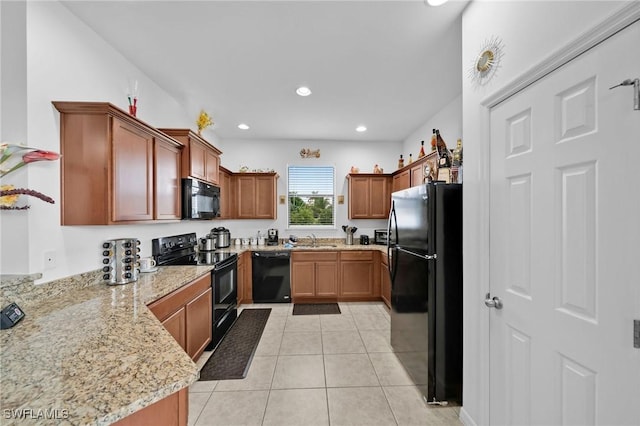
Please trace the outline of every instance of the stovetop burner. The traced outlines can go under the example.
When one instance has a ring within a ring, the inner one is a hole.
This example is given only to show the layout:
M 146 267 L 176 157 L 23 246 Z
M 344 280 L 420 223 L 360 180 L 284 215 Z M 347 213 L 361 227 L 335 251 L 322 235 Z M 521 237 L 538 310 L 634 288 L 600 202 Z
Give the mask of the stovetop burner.
M 219 266 L 233 261 L 237 259 L 237 254 L 229 251 L 203 251 L 199 252 L 196 250 L 197 244 L 197 238 L 195 233 L 177 235 L 152 239 L 152 255 L 158 266 L 182 265 L 212 265 Z

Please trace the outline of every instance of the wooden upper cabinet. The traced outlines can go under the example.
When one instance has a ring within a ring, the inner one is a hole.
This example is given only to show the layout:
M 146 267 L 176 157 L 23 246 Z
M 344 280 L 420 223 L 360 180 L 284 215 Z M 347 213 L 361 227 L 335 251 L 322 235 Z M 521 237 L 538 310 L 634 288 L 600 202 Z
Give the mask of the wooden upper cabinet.
M 383 219 L 388 217 L 390 205 L 390 194 L 391 176 L 382 174 L 348 174 L 349 190 L 349 219 Z
M 393 173 L 392 192 L 398 191 L 423 184 L 425 181 L 424 168 L 428 162 L 434 164 L 437 159 L 437 155 L 436 151 L 432 151 L 414 162 L 402 168 L 397 170 Z
M 411 187 L 420 185 L 425 182 L 424 181 L 424 175 L 423 171 L 425 163 L 421 162 L 420 163 L 411 167 L 410 174 L 410 185 Z
M 220 214 L 219 219 L 229 219 L 233 217 L 234 208 L 232 208 L 233 204 L 233 199 L 231 177 L 231 173 L 223 167 L 219 167 L 219 180 L 220 194 Z
M 112 145 L 113 161 L 113 186 L 112 191 L 113 205 L 112 218 L 113 222 L 126 221 L 153 220 L 153 136 L 119 119 L 113 119 L 113 138 Z
M 155 153 L 154 157 L 155 161 L 155 215 L 156 219 L 181 219 L 181 149 L 175 146 L 166 140 L 158 138 L 155 142 Z
M 369 202 L 369 213 L 371 218 L 387 218 L 390 210 L 390 181 L 388 176 L 374 176 L 370 178 L 370 186 L 371 196 Z
M 235 218 L 240 219 L 276 219 L 277 215 L 276 210 L 276 181 L 278 177 L 276 173 L 239 173 L 233 175 L 232 181 L 235 188 Z
M 189 143 L 189 155 L 186 154 L 187 150 L 185 148 L 185 157 L 188 157 L 188 161 L 185 162 L 184 177 L 192 176 L 202 180 L 206 180 L 206 148 L 204 145 L 194 141 L 193 143 Z
M 205 180 L 214 184 L 219 184 L 219 164 L 220 162 L 219 155 L 217 152 L 207 149 L 205 153 Z
M 235 177 L 235 183 L 237 203 L 237 218 L 254 218 L 256 214 L 255 208 L 256 204 L 256 195 L 255 176 L 239 175 Z
M 411 177 L 410 170 L 404 170 L 399 173 L 393 176 L 392 188 L 392 192 L 400 191 L 400 190 L 410 188 L 410 179 Z
M 159 130 L 181 142 L 184 146 L 182 153 L 182 178 L 193 177 L 215 185 L 219 185 L 219 158 L 222 152 L 216 148 L 195 132 L 189 129 L 175 129 L 163 128 Z
M 175 178 L 181 174 L 180 165 L 176 159 L 176 153 L 180 151 L 182 144 L 111 104 L 103 102 L 52 102 L 60 113 L 61 189 L 61 225 L 101 225 L 135 223 L 158 220 L 179 219 L 175 212 L 180 202 L 179 192 Z

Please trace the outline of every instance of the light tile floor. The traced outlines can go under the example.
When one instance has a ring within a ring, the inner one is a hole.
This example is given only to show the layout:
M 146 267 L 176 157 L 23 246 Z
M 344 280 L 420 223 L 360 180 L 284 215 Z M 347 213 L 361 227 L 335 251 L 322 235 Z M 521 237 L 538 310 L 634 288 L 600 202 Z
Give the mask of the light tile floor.
M 420 393 L 396 358 L 389 343 L 390 319 L 386 306 L 381 303 L 340 303 L 341 315 L 292 316 L 292 304 L 245 305 L 240 308 L 253 308 L 268 307 L 272 310 L 246 379 L 198 382 L 189 387 L 189 425 L 201 426 L 214 425 L 304 425 L 461 425 L 458 406 L 429 406 L 424 403 Z M 203 366 L 211 353 L 205 353 L 197 363 Z

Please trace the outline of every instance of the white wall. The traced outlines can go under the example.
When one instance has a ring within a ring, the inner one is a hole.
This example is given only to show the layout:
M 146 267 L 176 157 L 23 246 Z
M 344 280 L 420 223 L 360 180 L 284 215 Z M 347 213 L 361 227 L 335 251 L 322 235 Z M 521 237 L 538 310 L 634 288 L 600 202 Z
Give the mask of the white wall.
M 482 100 L 491 95 L 515 80 L 558 49 L 574 40 L 622 6 L 626 2 L 570 1 L 515 1 L 511 2 L 473 1 L 465 10 L 462 23 L 463 41 L 462 45 L 463 67 L 468 67 L 477 55 L 483 42 L 496 35 L 504 41 L 504 56 L 501 66 L 492 80 L 482 87 L 474 87 L 466 76 L 467 70 L 463 68 L 463 138 L 465 169 L 464 181 L 465 187 L 464 196 L 465 212 L 463 224 L 464 230 L 464 303 L 465 307 L 464 330 L 464 388 L 462 417 L 466 423 L 489 424 L 488 373 L 488 334 L 489 310 L 483 306 L 484 295 L 489 289 L 489 278 L 486 263 L 480 261 L 479 253 L 486 253 L 489 248 L 487 239 L 489 222 L 479 218 L 488 218 L 488 204 L 486 187 L 490 184 L 488 177 L 489 171 L 484 169 L 483 157 L 489 148 L 489 141 L 484 139 L 485 124 L 482 120 L 483 114 Z
M 26 139 L 21 141 L 30 146 L 59 152 L 59 115 L 50 102 L 56 100 L 91 101 L 107 101 L 126 109 L 126 90 L 129 79 L 137 79 L 140 87 L 139 118 L 155 127 L 193 127 L 194 118 L 186 116 L 183 108 L 163 90 L 87 27 L 58 2 L 27 2 L 26 11 L 27 80 L 26 85 Z M 106 239 L 122 237 L 138 237 L 142 242 L 142 255 L 150 255 L 150 241 L 153 237 L 188 232 L 204 233 L 212 227 L 210 222 L 118 226 L 60 227 L 60 174 L 59 161 L 30 164 L 22 170 L 28 170 L 28 187 L 44 193 L 54 198 L 58 204 L 51 205 L 29 197 L 31 208 L 28 212 L 2 212 L 2 274 L 44 272 L 42 282 L 100 268 L 100 243 Z M 58 261 L 55 268 L 44 270 L 44 254 L 53 250 Z M 27 241 L 28 251 L 10 249 Z M 213 133 L 205 133 L 205 137 L 214 143 L 218 140 Z M 13 175 L 3 179 L 3 183 L 12 181 Z M 3 49 L 3 59 L 8 57 Z
M 22 2 L 0 2 L 0 107 L 0 142 L 10 142 L 25 141 L 27 132 L 27 101 L 26 96 L 27 86 L 26 23 L 26 4 Z M 18 238 L 5 237 L 6 230 L 27 229 L 28 217 L 24 212 L 8 211 L 0 211 L 0 226 L 3 236 L 0 242 L 0 257 L 2 264 L 0 271 L 4 271 L 5 258 L 8 264 L 17 264 L 28 257 L 28 239 L 22 235 Z M 2 185 L 11 184 L 18 188 L 28 187 L 28 172 L 24 169 L 20 169 L 2 180 Z
M 409 153 L 413 153 L 413 160 L 417 159 L 420 149 L 421 141 L 425 141 L 425 153 L 429 153 L 431 150 L 430 142 L 433 129 L 439 129 L 440 133 L 448 148 L 452 149 L 456 147 L 457 139 L 462 139 L 462 93 L 452 100 L 435 115 L 429 119 L 422 125 L 408 136 L 403 143 L 403 151 L 405 158 L 409 158 Z
M 21 89 L 15 95 L 26 99 L 26 123 L 22 126 L 23 142 L 30 146 L 59 152 L 59 115 L 51 103 L 55 100 L 86 101 L 108 101 L 124 109 L 127 105 L 126 91 L 129 80 L 138 79 L 140 90 L 138 117 L 154 127 L 193 127 L 194 117 L 187 116 L 181 105 L 57 1 L 44 2 L 30 2 L 13 13 L 20 24 L 11 34 L 26 34 L 26 57 L 18 42 L 11 51 L 26 60 L 26 83 L 15 86 Z M 23 169 L 24 178 L 17 174 L 3 180 L 8 182 L 14 179 L 54 198 L 59 203 L 52 205 L 30 198 L 31 209 L 27 212 L 1 212 L 2 226 L 1 274 L 43 273 L 43 282 L 100 268 L 100 245 L 105 239 L 128 237 L 141 239 L 141 256 L 151 255 L 151 238 L 194 231 L 200 236 L 216 226 L 228 226 L 234 236 L 252 235 L 259 230 L 276 227 L 286 236 L 286 205 L 278 205 L 278 219 L 274 221 L 196 221 L 166 224 L 107 226 L 60 226 L 60 167 L 57 161 L 34 163 Z M 242 164 L 254 168 L 275 168 L 279 173 L 278 194 L 286 194 L 286 164 L 297 162 L 308 164 L 315 162 L 336 165 L 337 194 L 345 194 L 345 204 L 338 206 L 337 225 L 352 224 L 372 234 L 372 230 L 386 225 L 384 221 L 347 221 L 347 192 L 345 177 L 352 164 L 364 171 L 372 171 L 376 162 L 388 172 L 394 171 L 400 152 L 400 144 L 373 143 L 364 146 L 360 143 L 336 141 L 302 141 L 297 145 L 282 141 L 220 141 L 213 131 L 204 131 L 205 138 L 223 150 L 222 164 L 236 172 Z M 298 153 L 302 147 L 320 148 L 323 156 L 318 160 L 301 160 Z M 56 266 L 45 270 L 44 255 L 52 251 L 56 258 Z M 339 226 L 333 231 L 316 232 L 318 236 L 340 237 L 344 235 Z M 10 58 L 9 51 L 3 50 L 2 59 Z
M 354 141 L 321 141 L 303 140 L 297 143 L 277 140 L 225 140 L 225 149 L 221 161 L 223 166 L 232 171 L 238 171 L 243 165 L 251 169 L 274 169 L 278 174 L 277 195 L 287 195 L 287 165 L 334 165 L 336 172 L 336 195 L 345 195 L 345 204 L 336 204 L 336 229 L 312 231 L 319 237 L 345 237 L 341 225 L 349 225 L 359 227 L 356 236 L 363 234 L 373 236 L 373 229 L 386 227 L 386 220 L 348 220 L 348 189 L 346 177 L 352 165 L 356 166 L 364 173 L 371 173 L 375 164 L 383 168 L 385 173 L 390 173 L 396 170 L 401 144 L 388 142 L 373 142 L 365 143 Z M 278 228 L 281 237 L 293 234 L 304 237 L 311 232 L 287 230 L 286 204 L 278 204 L 277 213 L 277 220 L 246 220 L 226 221 L 225 225 L 231 230 L 232 237 L 254 236 L 258 230 L 265 232 L 269 228 Z M 302 148 L 320 149 L 321 157 L 302 159 L 299 153 Z

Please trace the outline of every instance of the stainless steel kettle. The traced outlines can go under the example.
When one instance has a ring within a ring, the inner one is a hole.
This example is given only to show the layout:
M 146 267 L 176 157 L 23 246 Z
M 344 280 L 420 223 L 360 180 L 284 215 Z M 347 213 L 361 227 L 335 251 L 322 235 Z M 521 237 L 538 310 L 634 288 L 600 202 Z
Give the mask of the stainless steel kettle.
M 201 238 L 199 242 L 199 250 L 202 251 L 212 251 L 216 250 L 216 246 L 217 238 L 215 237 L 210 234 L 205 237 L 206 238 Z
M 230 246 L 231 239 L 229 230 L 223 227 L 212 228 L 209 236 L 217 238 L 215 244 L 216 248 L 225 248 Z

